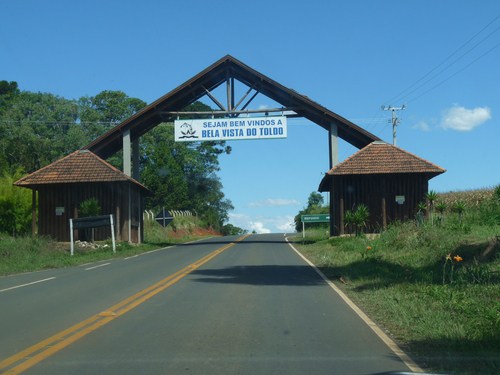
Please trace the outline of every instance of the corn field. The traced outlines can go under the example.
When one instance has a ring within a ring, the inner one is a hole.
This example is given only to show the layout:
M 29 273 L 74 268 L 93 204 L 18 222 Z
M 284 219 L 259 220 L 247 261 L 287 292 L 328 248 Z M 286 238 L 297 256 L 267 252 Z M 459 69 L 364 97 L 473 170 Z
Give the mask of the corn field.
M 463 191 L 450 192 L 442 193 L 438 193 L 438 197 L 437 201 L 445 203 L 447 207 L 454 207 L 457 202 L 462 202 L 468 208 L 474 208 L 478 207 L 483 203 L 492 199 L 494 192 L 494 188 L 488 189 L 482 189 Z

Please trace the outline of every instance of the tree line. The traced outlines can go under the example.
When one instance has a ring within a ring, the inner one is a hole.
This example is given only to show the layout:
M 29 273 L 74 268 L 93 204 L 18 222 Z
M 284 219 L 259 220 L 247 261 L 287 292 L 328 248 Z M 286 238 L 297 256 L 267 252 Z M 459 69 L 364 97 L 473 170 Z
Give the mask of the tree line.
M 28 231 L 30 207 L 26 208 L 27 199 L 18 197 L 20 188 L 12 187 L 12 182 L 26 174 L 35 171 L 88 144 L 93 140 L 146 106 L 145 102 L 140 99 L 131 97 L 120 91 L 104 91 L 94 96 L 85 96 L 78 99 L 69 99 L 49 93 L 23 91 L 19 89 L 17 82 L 0 80 L 0 232 L 22 234 Z M 223 153 L 230 153 L 232 149 L 223 142 L 174 142 L 173 124 L 164 123 L 159 125 L 141 138 L 140 181 L 154 192 L 153 196 L 147 199 L 146 208 L 154 210 L 164 206 L 170 209 L 195 211 L 205 224 L 217 230 L 223 230 L 229 212 L 233 207 L 231 201 L 224 196 L 221 182 L 216 172 L 220 170 L 218 156 Z M 210 107 L 200 102 L 196 102 L 184 109 L 192 111 L 213 111 Z M 121 155 L 115 155 L 106 160 L 120 169 L 122 162 Z

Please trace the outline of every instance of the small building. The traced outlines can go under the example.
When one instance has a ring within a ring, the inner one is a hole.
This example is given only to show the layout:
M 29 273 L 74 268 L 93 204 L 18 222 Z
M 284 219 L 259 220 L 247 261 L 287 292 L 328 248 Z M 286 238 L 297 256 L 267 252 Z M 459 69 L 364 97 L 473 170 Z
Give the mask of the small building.
M 386 227 L 389 222 L 402 221 L 414 218 L 418 210 L 418 204 L 425 201 L 428 190 L 428 180 L 446 171 L 442 168 L 404 150 L 398 147 L 379 141 L 374 141 L 331 169 L 326 173 L 319 186 L 319 192 L 330 192 L 330 210 L 331 214 L 330 231 L 332 235 L 343 235 L 345 230 L 344 214 L 349 210 L 354 211 L 358 205 L 363 204 L 368 207 L 370 215 L 367 225 L 367 230 L 371 232 L 377 232 Z
M 115 234 L 118 241 L 127 241 L 133 243 L 141 243 L 143 238 L 143 205 L 144 197 L 151 192 L 138 182 L 88 150 L 78 150 L 45 167 L 40 169 L 17 181 L 15 185 L 31 189 L 33 193 L 33 233 L 38 223 L 38 235 L 51 237 L 57 241 L 66 242 L 70 240 L 69 225 L 69 219 L 79 217 L 78 209 L 81 203 L 86 200 L 93 198 L 97 200 L 101 208 L 101 215 L 113 214 L 115 223 Z M 102 240 L 111 237 L 110 228 L 95 228 L 95 240 Z M 75 230 L 75 239 L 79 239 L 78 230 Z

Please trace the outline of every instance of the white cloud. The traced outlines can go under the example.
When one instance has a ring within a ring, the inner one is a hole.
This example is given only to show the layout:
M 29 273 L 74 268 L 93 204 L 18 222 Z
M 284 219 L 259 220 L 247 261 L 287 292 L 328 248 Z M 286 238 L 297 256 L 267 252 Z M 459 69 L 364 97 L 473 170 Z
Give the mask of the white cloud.
M 421 121 L 411 127 L 414 129 L 415 129 L 427 132 L 428 131 L 430 131 L 430 125 L 425 121 Z
M 284 217 L 280 217 L 276 218 L 275 227 L 281 232 L 287 232 L 285 233 L 295 232 L 294 216 L 286 216 Z
M 260 222 L 250 222 L 250 231 L 255 231 L 255 232 L 260 234 L 265 233 L 271 233 L 271 230 L 267 228 L 265 228 L 264 223 Z
M 295 231 L 294 226 L 294 217 L 290 215 L 271 217 L 261 217 L 263 216 L 254 217 L 244 214 L 229 213 L 229 222 L 234 225 L 243 229 L 245 229 L 251 232 L 255 230 L 256 233 L 269 233 L 273 232 L 278 233 L 283 232 L 290 233 Z
M 441 125 L 444 129 L 448 129 L 465 132 L 466 131 L 470 131 L 492 118 L 491 111 L 489 107 L 478 107 L 470 109 L 456 105 L 444 111 L 443 116 L 441 121 Z
M 300 205 L 300 202 L 294 199 L 269 198 L 261 201 L 253 202 L 249 203 L 250 208 L 251 207 L 255 207 L 270 206 L 270 207 L 277 206 L 296 206 Z

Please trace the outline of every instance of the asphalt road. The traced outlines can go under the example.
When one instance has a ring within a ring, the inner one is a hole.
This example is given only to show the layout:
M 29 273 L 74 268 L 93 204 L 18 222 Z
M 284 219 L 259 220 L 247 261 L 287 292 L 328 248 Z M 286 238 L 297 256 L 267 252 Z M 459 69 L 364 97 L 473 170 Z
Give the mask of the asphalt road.
M 65 269 L 45 271 L 0 278 L 0 373 L 53 374 L 283 374 L 376 374 L 394 371 L 409 371 L 405 364 L 386 345 L 285 241 L 283 234 L 253 235 L 236 242 L 236 237 L 219 238 L 168 248 L 127 259 L 118 259 Z

